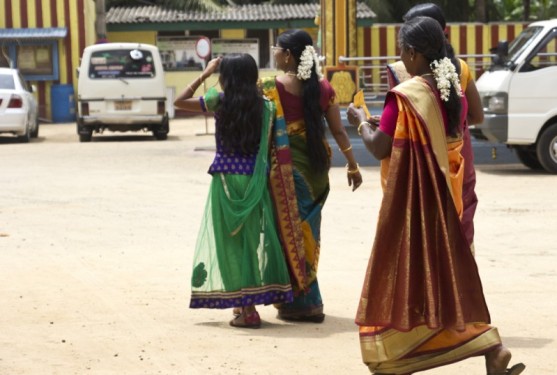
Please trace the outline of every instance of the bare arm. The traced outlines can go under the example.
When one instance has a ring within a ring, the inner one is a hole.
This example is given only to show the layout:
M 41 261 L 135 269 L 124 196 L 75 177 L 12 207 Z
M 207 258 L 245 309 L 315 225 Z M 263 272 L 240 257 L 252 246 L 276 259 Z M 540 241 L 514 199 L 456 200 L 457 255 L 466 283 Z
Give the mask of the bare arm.
M 200 76 L 184 89 L 176 98 L 173 105 L 177 108 L 182 109 L 193 112 L 203 112 L 198 98 L 193 98 L 193 95 L 195 92 L 204 81 L 208 77 L 212 74 L 217 70 L 219 65 L 222 58 L 218 57 L 210 61 L 205 69 Z
M 376 159 L 381 160 L 390 156 L 392 145 L 392 137 L 377 129 L 377 123 L 369 122 L 362 108 L 357 108 L 350 104 L 347 113 L 349 120 L 353 125 L 358 126 L 358 131 L 361 136 L 366 148 Z
M 465 94 L 468 103 L 468 107 L 467 120 L 469 125 L 478 124 L 482 123 L 484 119 L 484 114 L 480 96 L 474 81 L 473 79 L 469 79 L 471 80 L 468 82 Z
M 347 173 L 348 185 L 351 186 L 353 191 L 357 189 L 362 183 L 362 177 L 357 163 L 354 157 L 349 137 L 342 123 L 338 104 L 331 104 L 326 112 L 325 116 L 329 129 L 337 144 L 347 161 Z

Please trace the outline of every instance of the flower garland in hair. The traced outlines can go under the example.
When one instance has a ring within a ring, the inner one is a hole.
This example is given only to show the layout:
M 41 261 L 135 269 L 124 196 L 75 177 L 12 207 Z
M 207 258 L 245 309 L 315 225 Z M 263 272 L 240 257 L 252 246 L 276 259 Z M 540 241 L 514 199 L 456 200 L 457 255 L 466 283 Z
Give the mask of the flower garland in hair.
M 433 71 L 434 77 L 437 83 L 437 87 L 440 92 L 441 99 L 446 102 L 449 100 L 451 83 L 455 87 L 456 91 L 459 96 L 462 96 L 461 88 L 458 75 L 455 67 L 452 63 L 449 58 L 446 57 L 439 60 L 435 60 L 430 63 L 430 67 Z
M 317 54 L 315 50 L 312 45 L 307 45 L 302 53 L 300 58 L 300 62 L 297 69 L 297 78 L 301 80 L 306 80 L 310 78 L 311 74 L 311 69 L 314 65 L 319 79 L 323 77 L 322 76 L 319 64 L 319 60 Z

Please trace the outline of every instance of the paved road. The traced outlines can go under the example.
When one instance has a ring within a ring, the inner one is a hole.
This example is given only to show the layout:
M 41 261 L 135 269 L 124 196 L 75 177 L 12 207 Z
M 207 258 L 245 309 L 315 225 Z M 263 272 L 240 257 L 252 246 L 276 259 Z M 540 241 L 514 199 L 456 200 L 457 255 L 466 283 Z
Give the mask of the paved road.
M 294 324 L 277 321 L 274 307 L 259 307 L 263 323 L 260 330 L 241 330 L 230 327 L 231 311 L 188 309 L 193 251 L 210 181 L 207 170 L 213 156 L 213 136 L 198 136 L 204 130 L 202 121 L 182 120 L 172 122 L 168 141 L 155 141 L 151 135 L 106 133 L 89 143 L 79 143 L 74 124 L 43 126 L 38 139 L 24 145 L 5 139 L 0 140 L 0 375 L 86 375 L 277 375 L 369 375 L 361 360 L 354 317 L 374 234 L 381 195 L 378 167 L 363 167 L 364 184 L 354 193 L 348 188 L 344 167 L 330 169 L 331 190 L 323 213 L 319 278 L 327 316 L 323 324 Z M 557 308 L 557 223 L 555 191 L 557 176 L 531 171 L 518 164 L 478 165 L 477 188 L 480 202 L 476 216 L 476 257 L 492 319 L 515 359 L 527 363 L 527 374 L 554 375 L 557 364 L 557 326 L 554 319 Z M 430 375 L 485 374 L 483 358 L 474 358 L 426 373 Z

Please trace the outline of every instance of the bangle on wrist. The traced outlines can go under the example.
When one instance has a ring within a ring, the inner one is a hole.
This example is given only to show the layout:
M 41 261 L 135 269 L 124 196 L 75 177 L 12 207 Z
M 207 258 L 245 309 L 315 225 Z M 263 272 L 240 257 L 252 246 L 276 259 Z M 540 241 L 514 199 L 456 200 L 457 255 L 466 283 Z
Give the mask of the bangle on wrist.
M 359 165 L 360 164 L 356 163 L 356 168 L 354 169 L 350 169 L 348 164 L 346 164 L 347 172 L 349 174 L 354 174 L 359 173 Z
M 349 145 L 347 148 L 343 149 L 339 148 L 339 152 L 340 151 L 344 153 L 351 150 L 352 149 L 352 145 Z
M 370 127 L 371 127 L 371 124 L 367 121 L 362 121 L 359 125 L 357 129 L 358 135 L 362 135 L 361 130 L 364 125 L 366 125 Z

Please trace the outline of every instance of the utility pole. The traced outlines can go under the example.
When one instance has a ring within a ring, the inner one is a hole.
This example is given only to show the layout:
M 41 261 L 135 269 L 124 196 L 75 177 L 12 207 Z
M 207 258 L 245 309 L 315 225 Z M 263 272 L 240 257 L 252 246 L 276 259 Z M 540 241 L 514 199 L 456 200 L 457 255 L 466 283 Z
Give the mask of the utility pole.
M 105 0 L 95 0 L 95 8 L 96 18 L 95 23 L 96 39 L 96 43 L 102 43 L 107 41 L 106 18 Z
M 326 57 L 325 66 L 335 66 L 339 63 L 337 59 L 341 56 L 355 56 L 357 52 L 357 34 L 356 11 L 356 0 L 321 0 L 321 14 L 320 18 L 321 36 L 321 54 Z

